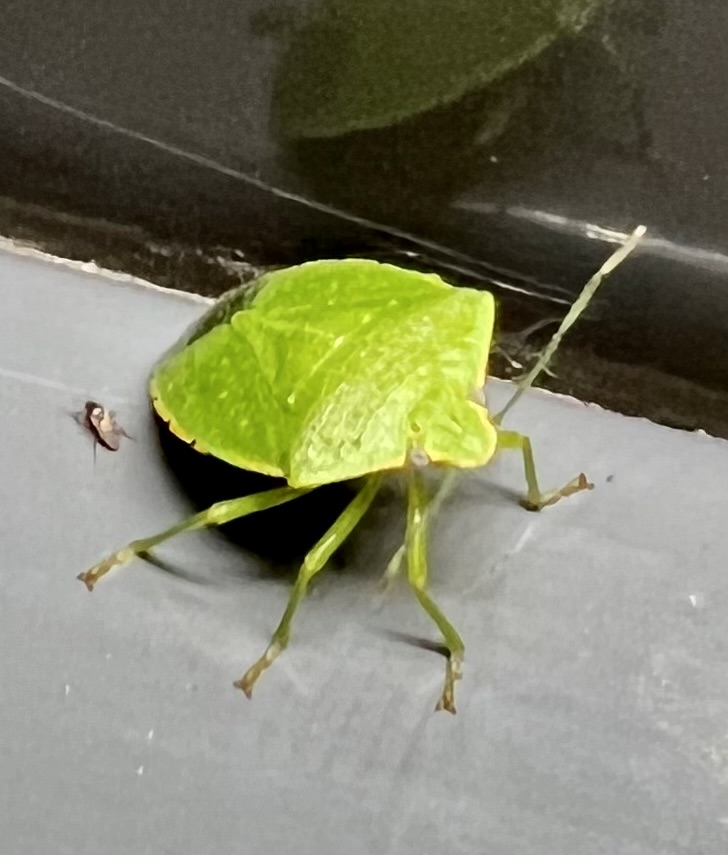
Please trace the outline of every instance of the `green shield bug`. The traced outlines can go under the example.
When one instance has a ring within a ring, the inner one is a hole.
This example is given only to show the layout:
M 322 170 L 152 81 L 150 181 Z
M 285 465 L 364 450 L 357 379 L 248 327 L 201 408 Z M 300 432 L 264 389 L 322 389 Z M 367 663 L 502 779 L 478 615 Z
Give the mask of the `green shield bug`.
M 527 490 L 523 505 L 534 511 L 592 486 L 582 473 L 559 490 L 545 493 L 539 489 L 529 437 L 501 428 L 502 417 L 545 368 L 567 329 L 573 324 L 601 282 L 635 247 L 646 230 L 640 226 L 590 279 L 541 356 L 499 415 L 489 414 L 483 393 L 495 314 L 492 294 L 449 284 L 436 275 L 420 273 L 369 260 L 353 259 L 311 262 L 265 274 L 252 285 L 225 294 L 202 319 L 153 369 L 148 386 L 153 408 L 175 434 L 201 452 L 248 471 L 285 479 L 282 487 L 216 503 L 163 532 L 128 544 L 79 576 L 89 590 L 113 568 L 142 555 L 178 533 L 225 523 L 284 504 L 325 485 L 359 480 L 358 490 L 335 522 L 306 555 L 293 586 L 285 612 L 264 653 L 234 685 L 250 697 L 256 681 L 288 645 L 293 618 L 311 582 L 364 516 L 389 472 L 404 472 L 408 488 L 405 541 L 386 569 L 389 579 L 404 565 L 415 597 L 440 631 L 448 655 L 444 686 L 436 708 L 455 713 L 454 690 L 462 671 L 464 642 L 428 592 L 427 529 L 457 471 L 486 465 L 499 449 L 516 449 L 523 455 Z M 435 467 L 448 472 L 434 497 L 425 482 L 426 470 Z

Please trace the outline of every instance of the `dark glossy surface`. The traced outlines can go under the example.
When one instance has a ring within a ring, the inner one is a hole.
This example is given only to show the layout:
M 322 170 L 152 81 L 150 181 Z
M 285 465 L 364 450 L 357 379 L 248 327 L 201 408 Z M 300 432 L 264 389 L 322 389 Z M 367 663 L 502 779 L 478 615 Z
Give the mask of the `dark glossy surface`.
M 142 228 L 141 249 L 118 249 L 126 238 L 108 234 L 88 251 L 96 258 L 105 251 L 127 270 L 146 254 L 160 281 L 172 266 L 149 247 L 161 243 L 193 259 L 176 271 L 177 284 L 212 292 L 230 284 L 212 265 L 194 265 L 194 254 L 236 249 L 251 263 L 288 263 L 326 255 L 377 254 L 438 270 L 459 281 L 495 288 L 504 299 L 503 319 L 508 328 L 556 313 L 609 252 L 610 228 L 622 233 L 642 221 L 651 229 L 642 254 L 601 298 L 582 334 L 581 347 L 610 364 L 638 365 L 691 381 L 723 394 L 728 356 L 728 268 L 725 217 L 728 177 L 725 166 L 728 9 L 722 0 L 688 4 L 677 0 L 579 2 L 593 14 L 584 30 L 563 34 L 486 85 L 461 84 L 458 95 L 433 96 L 404 60 L 382 66 L 404 93 L 396 123 L 319 137 L 299 121 L 324 102 L 332 79 L 342 104 L 357 103 L 367 78 L 352 76 L 356 63 L 334 39 L 330 50 L 306 51 L 306 40 L 337 2 L 155 4 L 83 0 L 59 12 L 48 0 L 14 0 L 4 5 L 0 47 L 0 194 L 128 228 Z M 438 58 L 432 93 L 458 60 L 457 27 L 445 42 L 445 6 L 419 0 L 423 42 Z M 340 29 L 372 28 L 371 53 L 391 54 L 391 47 L 357 2 L 341 5 Z M 463 27 L 467 29 L 473 10 L 462 0 Z M 700 412 L 673 420 L 700 425 Z M 62 254 L 74 254 L 76 243 L 68 238 Z M 533 295 L 516 301 L 512 286 Z M 391 43 L 402 36 L 392 18 Z

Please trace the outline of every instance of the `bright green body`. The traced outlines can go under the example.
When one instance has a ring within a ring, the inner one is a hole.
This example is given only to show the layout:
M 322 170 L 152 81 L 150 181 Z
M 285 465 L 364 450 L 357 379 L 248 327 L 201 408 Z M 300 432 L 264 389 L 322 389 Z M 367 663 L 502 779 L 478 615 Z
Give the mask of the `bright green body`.
M 496 449 L 496 433 L 476 395 L 483 386 L 493 327 L 494 301 L 490 293 L 452 287 L 436 276 L 412 272 L 371 261 L 354 259 L 311 263 L 266 275 L 252 294 L 241 290 L 237 300 L 229 298 L 227 315 L 198 338 L 160 363 L 151 377 L 151 396 L 157 411 L 179 437 L 194 442 L 196 448 L 242 468 L 284 478 L 292 487 L 315 486 L 406 466 L 411 456 L 460 467 L 484 466 Z
M 611 256 L 589 282 L 539 360 L 499 416 L 491 417 L 485 409 L 483 391 L 494 320 L 494 302 L 491 294 L 450 286 L 439 278 L 365 260 L 321 261 L 275 272 L 225 296 L 153 369 L 149 388 L 155 408 L 176 434 L 202 451 L 245 469 L 285 478 L 288 486 L 218 503 L 163 532 L 128 544 L 79 576 L 90 590 L 111 569 L 147 552 L 178 533 L 227 522 L 288 502 L 323 484 L 364 477 L 363 485 L 339 518 L 306 555 L 283 616 L 265 652 L 235 685 L 250 696 L 256 681 L 288 644 L 293 618 L 312 580 L 346 539 L 374 500 L 387 470 L 405 470 L 408 474 L 406 539 L 386 568 L 386 579 L 397 577 L 406 558 L 407 578 L 419 603 L 438 627 L 448 653 L 445 682 L 437 708 L 455 712 L 454 687 L 461 674 L 464 641 L 428 593 L 427 528 L 453 479 L 448 477 L 434 498 L 427 493 L 422 468 L 434 463 L 451 470 L 485 465 L 498 449 L 516 449 L 522 452 L 527 488 L 524 506 L 535 511 L 591 486 L 582 473 L 559 490 L 544 494 L 539 490 L 529 438 L 500 427 L 501 418 L 545 366 L 564 333 L 581 312 L 604 277 L 634 248 L 644 231 L 641 227 Z

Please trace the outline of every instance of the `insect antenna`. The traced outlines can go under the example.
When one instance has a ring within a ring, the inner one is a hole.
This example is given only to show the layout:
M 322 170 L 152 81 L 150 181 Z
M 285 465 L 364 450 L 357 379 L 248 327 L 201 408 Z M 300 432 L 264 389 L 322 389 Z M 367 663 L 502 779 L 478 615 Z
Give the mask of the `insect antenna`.
M 636 247 L 646 232 L 646 226 L 640 225 L 632 233 L 624 243 L 612 254 L 589 280 L 563 319 L 560 325 L 532 369 L 518 382 L 516 391 L 499 413 L 492 417 L 494 424 L 500 424 L 506 414 L 547 368 L 549 363 L 559 346 L 564 335 L 583 312 L 604 280 Z

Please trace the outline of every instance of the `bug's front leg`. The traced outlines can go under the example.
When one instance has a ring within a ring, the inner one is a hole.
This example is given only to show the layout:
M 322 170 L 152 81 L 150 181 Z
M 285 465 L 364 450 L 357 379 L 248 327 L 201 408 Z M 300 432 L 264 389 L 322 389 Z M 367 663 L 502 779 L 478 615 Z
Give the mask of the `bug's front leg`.
M 464 645 L 459 634 L 444 615 L 426 590 L 428 573 L 427 560 L 427 531 L 429 519 L 427 512 L 427 496 L 422 474 L 417 469 L 413 469 L 410 474 L 408 493 L 408 506 L 406 544 L 408 567 L 408 579 L 420 604 L 437 626 L 443 637 L 448 653 L 445 681 L 441 697 L 436 707 L 437 710 L 443 709 L 453 714 L 456 713 L 454 698 L 456 680 L 461 679 Z
M 283 651 L 289 643 L 292 622 L 295 614 L 307 591 L 311 579 L 324 568 L 334 552 L 338 549 L 360 521 L 372 503 L 382 483 L 382 475 L 374 475 L 369 477 L 363 487 L 331 527 L 306 555 L 291 592 L 285 612 L 264 653 L 233 686 L 243 691 L 249 699 L 252 695 L 253 687 L 261 675 Z
M 561 499 L 581 491 L 593 489 L 593 484 L 589 482 L 584 473 L 579 474 L 560 489 L 544 493 L 540 491 L 537 479 L 533 454 L 531 443 L 528 437 L 516 432 L 498 429 L 498 449 L 504 449 L 521 450 L 523 457 L 525 474 L 527 485 L 527 494 L 521 503 L 527 510 L 539 511 L 545 507 L 553 504 Z
M 299 488 L 283 487 L 235 499 L 222 501 L 214 504 L 206 510 L 193 515 L 179 523 L 155 535 L 134 541 L 113 553 L 90 569 L 80 574 L 77 578 L 85 584 L 88 590 L 92 591 L 97 582 L 111 570 L 127 563 L 137 556 L 143 556 L 152 549 L 180 533 L 197 530 L 209 526 L 218 526 L 256 512 L 268 509 L 292 500 L 309 492 L 313 488 Z
M 423 512 L 423 524 L 428 527 L 437 516 L 443 504 L 452 494 L 457 483 L 458 471 L 451 469 L 446 472 L 433 497 L 426 505 Z M 405 560 L 407 545 L 405 541 L 397 550 L 389 561 L 380 583 L 383 590 L 387 591 L 401 573 Z

